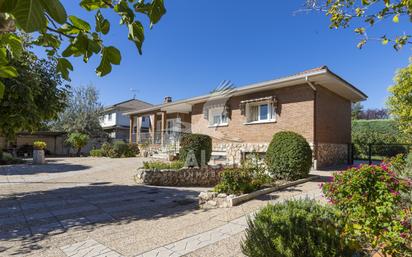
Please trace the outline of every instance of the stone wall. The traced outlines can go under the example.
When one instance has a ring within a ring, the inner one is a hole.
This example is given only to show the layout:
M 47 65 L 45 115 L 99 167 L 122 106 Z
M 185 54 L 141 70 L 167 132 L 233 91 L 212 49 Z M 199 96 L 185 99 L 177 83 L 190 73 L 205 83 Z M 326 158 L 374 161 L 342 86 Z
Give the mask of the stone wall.
M 188 186 L 192 186 L 211 187 L 216 185 L 219 181 L 219 173 L 222 169 L 222 168 L 209 167 L 205 168 L 185 168 L 178 170 L 157 170 L 139 169 L 135 178 L 136 182 L 140 184 L 152 185 L 161 186 L 180 186 L 184 187 Z
M 213 151 L 226 152 L 227 164 L 237 164 L 241 163 L 243 153 L 250 153 L 255 152 L 260 153 L 264 153 L 266 152 L 269 145 L 268 143 L 260 143 L 262 144 L 256 143 L 220 143 L 222 144 L 218 144 L 213 147 Z
M 346 164 L 348 161 L 348 144 L 333 144 L 319 143 L 317 147 L 317 168 L 324 168 L 330 166 L 342 164 Z

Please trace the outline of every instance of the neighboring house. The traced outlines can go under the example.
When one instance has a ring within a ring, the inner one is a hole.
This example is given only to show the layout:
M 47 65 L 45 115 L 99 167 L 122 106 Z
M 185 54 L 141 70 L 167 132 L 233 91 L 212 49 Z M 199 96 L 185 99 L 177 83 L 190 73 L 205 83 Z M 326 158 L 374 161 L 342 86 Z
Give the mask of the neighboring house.
M 302 72 L 295 75 L 233 89 L 229 89 L 201 96 L 173 102 L 168 97 L 163 104 L 125 113 L 130 116 L 131 128 L 129 137 L 140 143 L 148 140 L 152 144 L 164 149 L 172 144 L 177 145 L 180 133 L 198 133 L 210 135 L 213 140 L 213 151 L 227 157 L 227 163 L 238 163 L 248 154 L 254 152 L 265 153 L 273 135 L 280 131 L 294 131 L 305 137 L 313 149 L 314 168 L 320 168 L 347 161 L 349 155 L 351 139 L 351 103 L 364 100 L 368 97 L 362 92 L 324 66 Z M 147 132 L 142 132 L 142 120 L 149 121 Z
M 130 124 L 128 116 L 123 115 L 124 112 L 133 111 L 139 110 L 151 107 L 153 105 L 140 100 L 135 99 L 131 99 L 120 103 L 115 104 L 111 106 L 105 107 L 100 120 L 100 124 L 104 131 L 108 133 L 110 138 L 120 140 L 129 141 L 129 134 Z

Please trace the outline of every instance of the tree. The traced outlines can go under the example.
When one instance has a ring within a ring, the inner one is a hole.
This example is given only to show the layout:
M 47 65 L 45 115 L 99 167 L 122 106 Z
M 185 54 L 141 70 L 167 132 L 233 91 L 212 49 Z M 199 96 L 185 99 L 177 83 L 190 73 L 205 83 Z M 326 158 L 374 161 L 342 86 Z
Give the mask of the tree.
M 100 56 L 100 63 L 96 70 L 97 75 L 104 76 L 111 72 L 112 66 L 120 64 L 121 58 L 121 52 L 115 47 L 104 44 L 103 36 L 109 34 L 111 26 L 110 21 L 103 16 L 113 11 L 120 18 L 120 24 L 128 28 L 128 37 L 137 47 L 139 54 L 142 54 L 142 46 L 144 39 L 144 25 L 136 18 L 139 14 L 146 16 L 150 23 L 150 28 L 159 21 L 166 12 L 164 5 L 164 0 L 80 0 L 80 7 L 89 12 L 93 12 L 95 22 L 94 26 L 77 16 L 68 15 L 62 3 L 58 0 L 0 0 L 0 78 L 16 77 L 18 72 L 12 61 L 19 58 L 22 50 L 22 41 L 19 32 L 32 33 L 37 36 L 31 43 L 45 48 L 48 55 L 57 58 L 57 70 L 65 79 L 69 79 L 69 73 L 74 69 L 67 57 L 82 57 L 85 63 L 95 54 Z M 5 87 L 0 81 L 0 99 Z M 65 49 L 61 50 L 63 45 Z
M 25 49 L 18 60 L 13 60 L 11 64 L 20 74 L 16 77 L 0 79 L 1 83 L 7 86 L 3 99 L 0 100 L 0 135 L 4 136 L 9 140 L 14 139 L 17 132 L 24 131 L 34 131 L 43 126 L 46 121 L 57 118 L 58 113 L 64 110 L 68 92 L 68 86 L 63 85 L 61 76 L 56 73 L 57 65 L 56 61 L 52 59 L 50 60 L 38 59 L 35 54 Z
M 352 120 L 355 120 L 360 119 L 361 114 L 363 111 L 363 105 L 359 102 L 352 104 L 352 110 L 351 117 L 352 115 Z
M 74 89 L 69 98 L 66 109 L 61 113 L 56 121 L 51 124 L 51 129 L 55 131 L 64 131 L 70 133 L 77 132 L 86 134 L 91 137 L 102 137 L 104 134 L 99 120 L 103 107 L 99 100 L 99 95 L 97 90 L 94 86 L 90 85 L 85 87 L 82 86 Z
M 359 116 L 359 119 L 370 120 L 374 120 L 389 119 L 390 117 L 390 116 L 387 109 L 382 108 L 380 109 L 374 108 L 376 109 L 368 109 L 364 111 L 361 112 Z
M 80 156 L 81 152 L 81 149 L 87 145 L 89 141 L 89 137 L 87 134 L 77 133 L 79 132 L 75 132 L 70 134 L 66 141 L 69 144 L 75 149 L 77 149 L 77 156 Z
M 398 70 L 395 76 L 394 81 L 395 84 L 393 86 L 389 87 L 389 91 L 391 94 L 388 99 L 387 104 L 391 114 L 392 114 L 397 121 L 401 130 L 407 134 L 412 135 L 412 57 L 408 66 L 402 69 Z
M 392 19 L 393 23 L 398 23 L 405 17 L 406 22 L 412 22 L 412 4 L 410 0 L 361 0 L 357 1 L 353 0 L 306 0 L 306 4 L 309 9 L 325 12 L 330 18 L 330 27 L 335 29 L 340 28 L 345 28 L 349 27 L 351 23 L 355 23 L 359 20 L 362 25 L 355 28 L 354 32 L 361 36 L 361 40 L 356 47 L 361 48 L 370 40 L 380 40 L 384 45 L 391 43 L 396 51 L 404 46 L 408 44 L 412 44 L 411 35 L 407 33 L 392 36 L 384 34 L 378 37 L 370 37 L 367 32 L 366 26 L 372 27 L 380 21 L 387 19 Z M 391 34 L 391 31 L 386 32 Z

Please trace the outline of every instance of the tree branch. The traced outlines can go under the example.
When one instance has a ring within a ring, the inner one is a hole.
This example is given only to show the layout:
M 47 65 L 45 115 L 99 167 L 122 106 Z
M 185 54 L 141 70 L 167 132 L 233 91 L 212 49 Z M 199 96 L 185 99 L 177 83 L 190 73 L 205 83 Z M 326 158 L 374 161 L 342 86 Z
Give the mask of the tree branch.
M 74 39 L 75 37 L 76 36 L 68 35 L 60 31 L 55 29 L 48 26 L 47 25 L 47 29 L 62 36 L 64 36 L 70 39 Z

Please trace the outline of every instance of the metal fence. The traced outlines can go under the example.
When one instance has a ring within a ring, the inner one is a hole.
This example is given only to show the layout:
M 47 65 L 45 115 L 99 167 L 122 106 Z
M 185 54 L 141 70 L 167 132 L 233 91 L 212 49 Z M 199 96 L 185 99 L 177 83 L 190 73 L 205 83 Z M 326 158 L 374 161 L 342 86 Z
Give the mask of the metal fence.
M 399 154 L 409 154 L 412 148 L 412 144 L 405 144 L 399 143 L 401 144 L 351 144 L 351 147 L 349 147 L 349 154 L 350 164 L 357 160 L 360 161 L 366 161 L 370 164 L 384 160 L 385 158 L 389 158 L 395 156 Z

